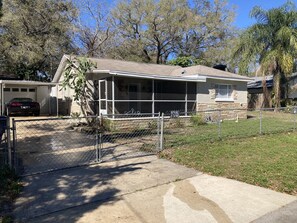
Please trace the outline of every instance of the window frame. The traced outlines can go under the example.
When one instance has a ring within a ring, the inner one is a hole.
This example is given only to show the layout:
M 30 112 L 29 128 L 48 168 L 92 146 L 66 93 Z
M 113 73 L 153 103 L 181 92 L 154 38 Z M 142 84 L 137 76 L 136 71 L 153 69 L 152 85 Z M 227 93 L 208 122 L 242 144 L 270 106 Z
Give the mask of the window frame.
M 215 101 L 234 101 L 233 94 L 233 88 L 231 84 L 215 84 Z M 220 88 L 221 87 L 223 86 L 227 86 L 227 93 L 223 98 L 221 93 L 220 96 L 221 97 L 218 97 Z

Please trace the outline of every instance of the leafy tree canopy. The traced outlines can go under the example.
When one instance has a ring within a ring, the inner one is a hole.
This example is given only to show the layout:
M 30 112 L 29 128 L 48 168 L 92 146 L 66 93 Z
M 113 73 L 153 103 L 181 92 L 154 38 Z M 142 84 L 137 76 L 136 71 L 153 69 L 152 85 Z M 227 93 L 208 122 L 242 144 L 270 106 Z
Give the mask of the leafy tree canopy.
M 297 56 L 297 13 L 295 4 L 291 1 L 287 1 L 285 4 L 278 8 L 274 8 L 269 10 L 265 10 L 257 6 L 251 11 L 251 17 L 255 18 L 257 22 L 241 34 L 240 40 L 235 49 L 233 57 L 239 60 L 239 73 L 245 74 L 249 72 L 249 67 L 252 63 L 261 65 L 262 74 L 274 74 L 275 106 L 280 106 L 280 100 L 282 88 L 282 84 L 281 81 L 287 78 L 285 77 L 293 72 L 294 62 Z
M 54 72 L 63 54 L 72 50 L 71 28 L 73 19 L 76 17 L 76 10 L 73 5 L 69 0 L 8 0 L 3 0 L 3 16 L 0 23 L 1 30 L 0 35 L 0 47 L 2 68 L 3 67 L 13 73 L 17 73 L 21 78 L 32 79 L 39 79 L 41 78 L 50 79 Z M 23 70 L 27 71 L 24 74 Z M 43 75 L 36 75 L 40 73 Z
M 178 57 L 169 61 L 168 62 L 169 65 L 175 65 L 183 67 L 188 67 L 196 64 L 197 60 L 194 60 L 196 59 L 190 56 L 181 56 L 179 57 Z
M 206 61 L 210 63 L 214 61 L 213 53 L 213 49 L 226 48 L 226 40 L 230 39 L 234 34 L 234 29 L 232 25 L 234 14 L 234 9 L 229 7 L 226 0 L 216 0 L 212 1 L 206 0 L 194 0 L 190 3 L 186 0 L 160 0 L 156 1 L 150 0 L 121 0 L 112 11 L 111 15 L 111 26 L 117 41 L 110 51 L 110 56 L 116 58 L 157 63 L 166 63 L 168 58 L 180 55 L 191 56 L 201 60 L 207 57 Z

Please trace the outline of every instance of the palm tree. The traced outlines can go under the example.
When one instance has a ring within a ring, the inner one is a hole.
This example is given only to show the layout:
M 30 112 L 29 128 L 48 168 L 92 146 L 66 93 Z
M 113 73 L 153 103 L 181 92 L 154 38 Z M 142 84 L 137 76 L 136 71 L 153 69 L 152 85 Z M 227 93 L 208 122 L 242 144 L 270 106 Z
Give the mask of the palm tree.
M 294 63 L 295 63 L 297 55 L 297 13 L 295 4 L 291 1 L 287 1 L 285 4 L 278 8 L 274 8 L 269 10 L 264 10 L 258 6 L 254 7 L 250 13 L 251 17 L 256 19 L 257 23 L 253 25 L 245 30 L 240 37 L 240 41 L 235 50 L 233 55 L 234 59 L 239 60 L 239 74 L 248 73 L 249 68 L 252 63 L 260 65 L 263 73 L 267 74 L 269 73 L 274 75 L 274 81 L 275 107 L 280 107 L 280 103 L 283 81 L 286 81 L 286 77 L 293 72 Z

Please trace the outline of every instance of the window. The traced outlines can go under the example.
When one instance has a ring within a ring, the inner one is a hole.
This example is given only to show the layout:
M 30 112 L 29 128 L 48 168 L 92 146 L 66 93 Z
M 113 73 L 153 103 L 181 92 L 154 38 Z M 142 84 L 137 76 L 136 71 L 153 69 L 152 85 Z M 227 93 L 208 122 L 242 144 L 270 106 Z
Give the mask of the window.
M 21 88 L 21 92 L 27 92 L 27 88 Z
M 19 92 L 19 88 L 12 88 L 12 92 Z
M 233 100 L 232 95 L 232 86 L 230 85 L 225 85 L 217 84 L 219 85 L 215 85 L 216 95 L 216 99 L 221 100 Z
M 5 93 L 6 92 L 10 92 L 10 88 L 4 88 Z
M 30 92 L 35 92 L 35 89 L 34 88 L 30 88 L 29 91 Z

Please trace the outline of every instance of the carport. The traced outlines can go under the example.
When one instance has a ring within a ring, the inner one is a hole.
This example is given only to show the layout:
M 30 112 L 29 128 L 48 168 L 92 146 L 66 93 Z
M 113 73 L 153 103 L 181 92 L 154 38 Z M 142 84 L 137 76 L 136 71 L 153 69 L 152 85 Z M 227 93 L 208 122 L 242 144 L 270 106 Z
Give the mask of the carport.
M 0 80 L 0 86 L 1 108 L 1 115 L 3 115 L 5 111 L 5 104 L 9 102 L 11 99 L 20 97 L 19 98 L 23 97 L 30 98 L 40 103 L 40 113 L 43 115 L 47 115 L 51 114 L 51 101 L 50 95 L 52 87 L 56 86 L 56 84 L 55 83 L 45 82 L 31 81 L 19 80 Z

